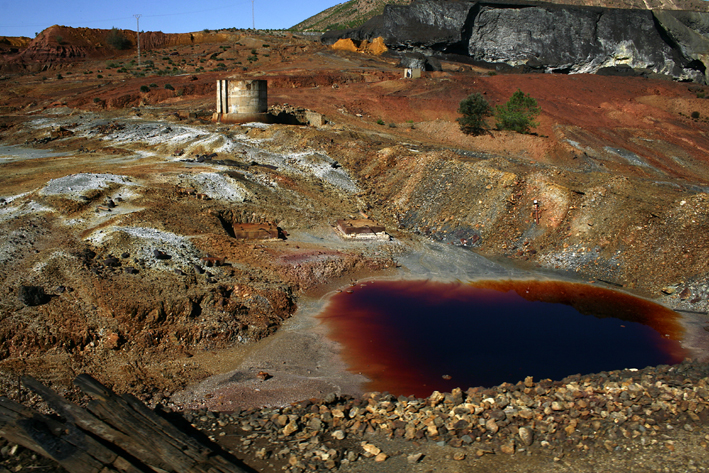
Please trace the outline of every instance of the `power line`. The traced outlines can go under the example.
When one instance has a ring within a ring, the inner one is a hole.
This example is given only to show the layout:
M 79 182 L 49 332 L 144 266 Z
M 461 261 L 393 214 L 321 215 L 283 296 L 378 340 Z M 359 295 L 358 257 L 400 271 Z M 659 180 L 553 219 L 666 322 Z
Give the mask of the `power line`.
M 175 16 L 188 15 L 232 8 L 234 5 L 245 4 L 250 0 L 245 0 L 243 1 L 234 3 L 224 6 L 206 9 L 185 12 L 164 14 L 148 15 L 141 15 L 147 18 L 155 18 Z M 118 21 L 130 19 L 132 17 L 121 17 L 117 18 L 96 20 L 81 21 L 82 24 L 93 24 Z M 18 25 L 0 25 L 0 28 L 11 28 L 48 27 L 46 23 L 42 24 Z
M 137 24 L 137 30 L 136 28 L 137 36 L 137 44 L 138 62 L 138 66 L 139 68 L 141 64 L 140 43 L 140 36 L 139 19 L 141 16 L 141 14 L 134 14 L 136 15 L 132 15 L 136 18 Z

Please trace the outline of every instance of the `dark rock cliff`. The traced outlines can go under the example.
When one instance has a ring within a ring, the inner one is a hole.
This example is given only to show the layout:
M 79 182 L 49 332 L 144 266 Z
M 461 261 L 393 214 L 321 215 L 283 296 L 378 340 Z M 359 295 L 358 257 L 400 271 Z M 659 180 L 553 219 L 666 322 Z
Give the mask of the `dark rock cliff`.
M 409 6 L 387 6 L 382 16 L 376 17 L 357 29 L 326 33 L 322 38 L 327 45 L 346 37 L 359 41 L 382 36 L 389 48 L 396 50 L 412 50 L 429 54 L 453 53 L 470 56 L 473 60 L 491 64 L 505 64 L 550 72 L 593 73 L 611 68 L 622 68 L 639 72 L 663 74 L 681 80 L 691 80 L 706 83 L 709 64 L 709 14 L 700 12 L 630 10 L 545 4 L 529 4 L 513 1 L 502 3 L 435 0 L 417 0 Z

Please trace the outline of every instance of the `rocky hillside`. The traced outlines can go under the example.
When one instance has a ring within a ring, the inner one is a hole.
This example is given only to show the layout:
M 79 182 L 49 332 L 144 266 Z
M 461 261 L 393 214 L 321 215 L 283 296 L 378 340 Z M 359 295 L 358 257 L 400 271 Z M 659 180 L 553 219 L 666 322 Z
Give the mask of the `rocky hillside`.
M 136 34 L 133 30 L 77 28 L 55 25 L 46 29 L 33 38 L 0 38 L 0 72 L 36 72 L 46 70 L 58 64 L 88 59 L 101 59 L 111 57 L 119 57 L 125 54 L 135 54 L 137 43 Z M 141 50 L 146 51 L 172 47 L 211 43 L 221 43 L 238 40 L 238 34 L 228 31 L 169 34 L 148 31 L 140 34 Z
M 327 9 L 299 23 L 290 29 L 297 31 L 317 31 L 342 30 L 360 26 L 373 17 L 383 13 L 385 5 L 389 4 L 404 5 L 412 4 L 412 0 L 350 0 Z M 555 4 L 602 7 L 608 8 L 666 10 L 709 11 L 709 3 L 703 0 L 551 0 L 537 3 L 544 4 Z
M 706 83 L 709 45 L 709 13 L 665 10 L 652 11 L 543 4 L 532 2 L 452 2 L 437 0 L 419 0 L 408 6 L 387 5 L 383 14 L 373 18 L 360 27 L 342 32 L 328 32 L 323 37 L 324 44 L 332 44 L 342 37 L 360 41 L 381 37 L 391 50 L 424 52 L 441 57 L 447 55 L 468 56 L 471 60 L 504 69 L 510 66 L 525 71 L 572 73 L 603 73 L 630 75 L 662 74 L 678 79 Z
M 636 9 L 667 10 L 709 11 L 709 6 L 706 1 L 702 0 L 552 0 L 548 2 L 538 2 L 541 3 L 550 3 L 581 6 L 589 6 L 609 8 Z
M 317 31 L 340 30 L 356 27 L 361 25 L 373 17 L 382 13 L 386 4 L 408 5 L 412 0 L 349 0 L 349 1 L 336 5 L 295 25 L 291 29 L 297 31 Z

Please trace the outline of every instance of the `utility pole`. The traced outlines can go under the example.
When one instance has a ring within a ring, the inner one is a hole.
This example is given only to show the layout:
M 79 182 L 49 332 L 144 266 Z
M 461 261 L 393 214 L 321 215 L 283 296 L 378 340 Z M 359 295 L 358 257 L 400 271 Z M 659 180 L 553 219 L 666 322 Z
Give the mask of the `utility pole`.
M 254 4 L 254 0 L 251 0 L 252 4 L 252 29 L 256 30 L 255 29 L 255 21 Z
M 139 19 L 141 16 L 141 14 L 134 14 L 136 15 L 132 15 L 136 18 L 137 22 L 137 43 L 138 61 L 138 65 L 140 68 L 141 63 L 140 42 L 140 36 Z

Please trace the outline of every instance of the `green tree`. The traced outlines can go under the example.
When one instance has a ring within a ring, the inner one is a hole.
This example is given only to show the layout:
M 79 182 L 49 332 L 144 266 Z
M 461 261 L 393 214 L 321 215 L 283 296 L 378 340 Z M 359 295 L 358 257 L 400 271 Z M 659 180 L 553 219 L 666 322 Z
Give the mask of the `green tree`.
M 533 119 L 541 113 L 541 109 L 538 105 L 536 100 L 518 89 L 512 96 L 506 104 L 496 107 L 496 125 L 499 130 L 511 130 L 520 133 L 526 134 L 530 132 L 530 129 L 540 124 Z
M 460 102 L 458 112 L 463 116 L 457 119 L 462 131 L 467 134 L 478 135 L 484 133 L 487 128 L 485 118 L 493 115 L 491 106 L 483 96 L 479 93 L 473 93 Z
M 131 42 L 121 31 L 114 27 L 113 27 L 108 35 L 107 39 L 107 43 L 114 48 L 119 50 L 123 50 L 127 49 L 131 46 Z

